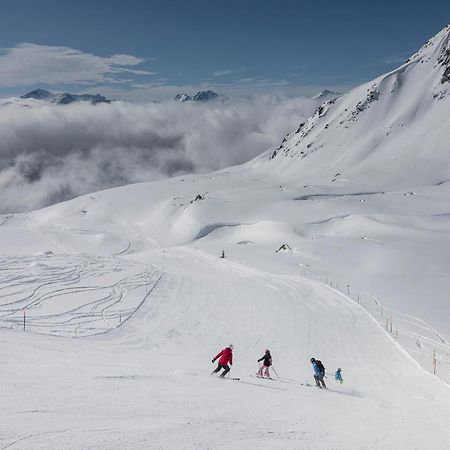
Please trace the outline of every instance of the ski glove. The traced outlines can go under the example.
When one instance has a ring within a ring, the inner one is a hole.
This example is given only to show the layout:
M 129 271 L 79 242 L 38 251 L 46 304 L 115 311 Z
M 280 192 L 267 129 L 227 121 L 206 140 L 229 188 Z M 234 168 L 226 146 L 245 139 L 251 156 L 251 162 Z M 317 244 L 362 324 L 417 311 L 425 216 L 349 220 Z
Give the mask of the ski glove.
M 216 360 L 212 359 L 212 363 L 216 362 L 214 361 Z

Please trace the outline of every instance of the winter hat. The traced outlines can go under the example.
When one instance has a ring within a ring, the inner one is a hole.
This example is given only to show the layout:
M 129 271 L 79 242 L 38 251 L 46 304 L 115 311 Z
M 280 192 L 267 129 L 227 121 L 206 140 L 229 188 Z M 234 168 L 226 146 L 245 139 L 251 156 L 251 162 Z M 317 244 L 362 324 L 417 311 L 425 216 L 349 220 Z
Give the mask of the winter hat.
M 231 343 L 228 347 L 231 349 L 235 348 L 234 347 Z

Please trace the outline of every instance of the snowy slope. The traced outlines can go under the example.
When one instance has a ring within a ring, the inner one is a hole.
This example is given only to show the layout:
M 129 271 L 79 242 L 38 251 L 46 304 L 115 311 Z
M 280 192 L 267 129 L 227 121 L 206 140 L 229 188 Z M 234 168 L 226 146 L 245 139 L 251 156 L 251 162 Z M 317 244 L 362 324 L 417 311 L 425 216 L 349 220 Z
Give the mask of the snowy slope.
M 0 384 L 3 392 L 0 443 L 3 448 L 178 448 L 425 449 L 447 449 L 450 445 L 449 420 L 450 345 L 449 280 L 450 231 L 448 203 L 450 186 L 445 177 L 449 168 L 445 158 L 448 112 L 445 58 L 449 29 L 445 29 L 400 69 L 376 80 L 378 99 L 357 106 L 374 83 L 353 90 L 320 110 L 273 155 L 273 149 L 250 163 L 208 175 L 188 176 L 103 191 L 38 211 L 1 217 L 0 305 L 1 345 Z M 234 381 L 210 378 L 211 358 L 229 342 L 235 345 Z M 320 357 L 330 373 L 342 366 L 345 383 L 341 386 L 328 377 L 329 391 L 300 385 L 312 381 L 309 357 Z M 271 348 L 276 370 L 283 380 L 261 380 L 251 377 L 265 348 Z M 82 325 L 92 320 L 95 325 L 86 334 L 109 333 L 76 340 L 80 318 L 76 311 L 83 311 Z M 409 131 L 400 126 L 387 137 L 384 127 L 403 114 Z M 18 330 L 24 307 L 29 321 L 29 335 Z M 438 376 L 430 374 L 432 351 L 437 348 Z M 384 331 L 384 319 L 393 321 L 399 336 Z M 401 81 L 397 93 L 391 92 L 394 78 Z M 356 301 L 351 299 L 336 288 L 336 283 Z M 70 285 L 80 294 L 68 295 Z M 432 158 L 424 149 L 433 146 Z M 127 321 L 119 318 L 127 310 Z
M 300 173 L 305 180 L 318 175 L 325 179 L 332 180 L 337 172 L 343 177 L 369 184 L 379 184 L 385 186 L 405 186 L 436 183 L 448 180 L 450 176 L 448 160 L 448 143 L 450 88 L 449 79 L 445 74 L 449 72 L 450 28 L 448 25 L 399 68 L 357 88 L 334 100 L 329 101 L 317 109 L 316 114 L 302 124 L 275 149 L 268 152 L 264 157 L 273 159 L 273 165 L 289 172 L 289 166 L 297 177 Z M 302 164 L 292 164 L 291 158 L 300 159 Z
M 140 254 L 146 260 L 164 258 L 165 275 L 152 296 L 131 320 L 116 332 L 95 340 L 65 340 L 3 332 L 1 354 L 2 406 L 8 413 L 7 427 L 2 432 L 2 447 L 43 449 L 54 448 L 192 448 L 286 448 L 327 449 L 393 448 L 398 449 L 446 448 L 450 440 L 448 428 L 450 391 L 420 370 L 394 346 L 367 314 L 341 295 L 312 281 L 300 280 L 297 276 L 279 275 L 217 258 L 197 250 L 173 248 L 162 254 Z M 320 355 L 331 373 L 338 365 L 343 367 L 345 384 L 337 387 L 330 376 L 327 381 L 330 388 L 327 392 L 298 384 L 312 381 L 308 360 L 311 355 Z M 235 361 L 232 375 L 241 377 L 240 381 L 222 381 L 208 376 L 213 367 L 210 360 L 231 338 L 235 346 Z M 257 368 L 256 360 L 267 345 L 272 350 L 276 371 L 285 381 L 267 381 L 249 377 Z

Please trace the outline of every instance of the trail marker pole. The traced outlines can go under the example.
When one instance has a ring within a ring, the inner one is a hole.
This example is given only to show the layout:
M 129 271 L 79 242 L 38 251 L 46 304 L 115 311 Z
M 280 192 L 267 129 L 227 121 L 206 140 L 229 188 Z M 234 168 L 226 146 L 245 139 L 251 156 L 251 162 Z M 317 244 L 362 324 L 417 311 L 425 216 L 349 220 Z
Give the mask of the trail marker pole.
M 432 360 L 433 374 L 436 375 L 437 367 L 436 351 L 434 348 L 433 353 Z
M 351 285 L 347 284 L 347 295 L 350 296 L 350 286 Z

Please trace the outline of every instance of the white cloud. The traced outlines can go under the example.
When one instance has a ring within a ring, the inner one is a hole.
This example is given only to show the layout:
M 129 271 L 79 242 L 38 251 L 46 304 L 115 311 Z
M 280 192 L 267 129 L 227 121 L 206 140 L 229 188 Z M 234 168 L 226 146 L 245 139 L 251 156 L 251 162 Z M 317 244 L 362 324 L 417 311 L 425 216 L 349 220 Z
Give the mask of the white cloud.
M 146 59 L 124 54 L 117 54 L 106 58 L 67 47 L 38 45 L 31 43 L 22 43 L 10 48 L 0 49 L 0 87 L 11 87 L 32 85 L 42 83 L 49 85 L 65 84 L 69 83 L 76 84 L 87 84 L 103 82 L 111 82 L 120 83 L 125 81 L 118 78 L 119 74 L 152 75 L 152 72 L 133 68 L 144 63 Z
M 216 78 L 225 77 L 229 76 L 230 75 L 236 75 L 245 72 L 253 71 L 253 69 L 248 67 L 240 67 L 242 68 L 234 69 L 225 69 L 216 71 L 212 73 L 212 76 Z
M 383 63 L 386 64 L 400 64 L 404 63 L 407 59 L 407 57 L 405 56 L 392 56 L 383 60 Z
M 226 70 L 221 70 L 213 73 L 212 75 L 215 77 L 220 77 L 229 75 L 234 73 L 236 73 L 231 70 L 225 69 Z
M 182 104 L 174 102 L 135 104 L 118 102 L 97 105 L 79 104 L 60 106 L 30 101 L 31 107 L 14 105 L 0 106 L 0 212 L 10 212 L 41 207 L 86 193 L 129 183 L 156 179 L 191 172 L 207 172 L 246 161 L 279 142 L 285 133 L 296 128 L 317 107 L 317 101 L 305 98 L 290 98 L 266 95 L 246 100 L 233 100 L 208 104 Z

